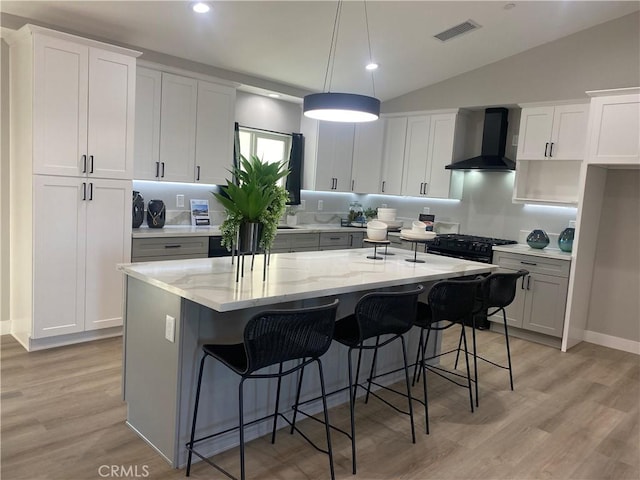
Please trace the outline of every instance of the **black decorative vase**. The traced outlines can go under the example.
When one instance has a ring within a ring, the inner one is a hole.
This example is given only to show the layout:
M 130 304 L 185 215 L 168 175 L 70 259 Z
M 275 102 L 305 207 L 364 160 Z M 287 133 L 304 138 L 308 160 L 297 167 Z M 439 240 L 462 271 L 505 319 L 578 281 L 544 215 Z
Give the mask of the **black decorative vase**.
M 542 249 L 546 247 L 550 242 L 548 235 L 544 231 L 539 229 L 535 229 L 528 235 L 526 240 L 528 245 L 533 248 Z
M 237 248 L 239 253 L 252 253 L 257 252 L 262 231 L 262 223 L 253 223 L 247 222 L 240 225 L 238 233 L 238 239 Z
M 138 191 L 133 191 L 132 217 L 132 228 L 139 228 L 143 222 L 144 218 L 144 202 L 143 198 Z
M 560 249 L 565 252 L 571 252 L 575 233 L 575 228 L 571 227 L 567 227 L 560 234 L 558 240 L 558 245 Z
M 149 228 L 162 228 L 165 223 L 165 217 L 166 211 L 164 202 L 161 200 L 149 200 L 147 208 L 147 224 Z

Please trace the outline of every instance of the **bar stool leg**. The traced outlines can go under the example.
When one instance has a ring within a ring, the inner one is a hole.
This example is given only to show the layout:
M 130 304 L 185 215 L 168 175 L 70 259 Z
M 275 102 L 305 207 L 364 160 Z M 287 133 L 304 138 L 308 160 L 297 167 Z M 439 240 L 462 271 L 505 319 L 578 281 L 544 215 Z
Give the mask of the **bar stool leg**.
M 463 333 L 463 340 L 465 355 L 467 374 L 468 386 L 470 402 L 471 410 L 472 414 L 474 412 L 473 397 L 472 393 L 471 380 L 470 369 L 469 365 L 468 352 L 466 336 L 465 328 L 464 324 L 461 324 L 462 329 Z
M 242 378 L 239 385 L 239 426 L 240 448 L 241 480 L 245 480 L 245 451 L 244 430 L 243 407 L 243 392 L 244 378 Z
M 459 341 L 457 349 L 455 362 L 454 365 L 454 369 L 457 369 L 458 365 L 460 351 L 462 346 L 462 331 L 460 334 Z
M 402 346 L 405 377 L 406 384 L 410 418 L 411 426 L 412 439 L 412 443 L 416 444 L 415 433 L 414 420 L 413 413 L 411 391 L 411 387 L 409 378 L 407 356 L 406 348 L 404 338 L 403 336 L 399 336 Z
M 420 357 L 424 340 L 424 328 L 420 328 L 420 333 L 419 342 L 416 355 L 416 360 L 414 370 L 412 386 L 414 386 L 416 382 L 419 377 L 417 376 L 418 372 L 418 368 L 420 363 Z
M 508 331 L 506 315 L 504 308 L 502 308 L 504 327 L 504 332 L 507 351 L 508 363 L 509 374 L 510 380 L 510 385 L 512 392 L 514 389 L 512 371 L 512 366 L 511 362 L 510 349 Z
M 277 389 L 275 405 L 274 418 L 272 432 L 272 436 L 271 443 L 273 444 L 275 443 L 276 431 L 278 416 L 279 404 L 281 387 L 282 377 L 283 363 L 281 362 L 279 366 L 279 373 L 277 385 Z
M 323 406 L 324 419 L 327 443 L 328 447 L 327 447 L 329 459 L 330 467 L 331 479 L 335 480 L 335 476 L 333 458 L 332 446 L 330 432 L 330 426 L 327 407 L 325 386 L 322 365 L 319 359 L 316 359 L 318 366 L 319 375 L 321 387 L 321 392 L 322 396 Z
M 376 338 L 376 347 L 374 351 L 371 367 L 368 382 L 367 391 L 365 399 L 365 404 L 367 404 L 370 395 L 371 383 L 374 373 L 376 365 L 377 358 L 378 348 L 380 338 L 378 335 Z
M 297 414 L 298 407 L 300 398 L 302 382 L 303 380 L 303 375 L 305 368 L 303 367 L 300 372 L 298 379 L 297 390 L 296 397 L 295 406 L 293 410 L 293 416 L 290 430 L 290 434 L 293 435 L 294 431 Z M 302 358 L 302 363 L 306 362 L 306 358 Z
M 479 397 L 478 376 L 478 372 L 477 357 L 476 353 L 477 349 L 476 344 L 476 333 L 475 316 L 472 316 L 472 339 L 473 349 L 474 371 L 475 395 L 475 399 L 476 407 L 479 407 Z
M 355 397 L 355 391 L 353 387 L 352 358 L 352 348 L 349 348 L 348 355 L 348 363 L 349 385 L 350 413 L 351 442 L 352 444 L 352 472 L 355 476 L 356 472 L 356 457 L 355 434 L 354 404 Z
M 423 392 L 424 396 L 425 418 L 425 430 L 426 434 L 429 434 L 429 421 L 428 406 L 427 383 L 427 373 L 426 362 L 422 361 L 423 379 Z
M 186 472 L 187 478 L 190 474 L 190 470 L 192 458 L 192 452 L 193 444 L 195 436 L 195 431 L 196 423 L 199 401 L 203 371 L 204 363 L 207 356 L 205 353 L 202 358 L 200 364 L 196 395 L 192 425 L 189 446 L 188 458 Z

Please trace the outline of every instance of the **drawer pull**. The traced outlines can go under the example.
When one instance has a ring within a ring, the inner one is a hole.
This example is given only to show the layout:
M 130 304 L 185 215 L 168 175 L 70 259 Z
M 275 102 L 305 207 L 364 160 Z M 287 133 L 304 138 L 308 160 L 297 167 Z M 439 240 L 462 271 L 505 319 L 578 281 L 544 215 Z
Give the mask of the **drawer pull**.
M 521 261 L 520 263 L 525 265 L 536 266 L 537 264 L 538 263 L 531 262 Z
M 531 276 L 527 276 L 527 290 L 530 290 L 530 284 Z
M 339 240 L 342 238 L 338 237 L 331 237 L 328 239 L 333 240 Z
M 165 245 L 164 247 L 165 249 L 176 248 L 181 248 L 181 245 L 177 244 L 178 245 L 174 244 L 170 244 L 172 245 Z

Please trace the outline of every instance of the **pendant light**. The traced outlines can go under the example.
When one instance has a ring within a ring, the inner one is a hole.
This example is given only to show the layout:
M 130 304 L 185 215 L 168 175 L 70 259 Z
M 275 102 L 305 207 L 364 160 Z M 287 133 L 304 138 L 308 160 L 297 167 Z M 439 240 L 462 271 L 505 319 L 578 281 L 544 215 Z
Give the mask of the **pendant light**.
M 337 6 L 324 84 L 325 93 L 310 94 L 304 97 L 303 104 L 303 111 L 304 115 L 313 119 L 338 122 L 365 122 L 377 120 L 380 113 L 380 102 L 375 96 L 375 86 L 372 72 L 373 97 L 359 94 L 330 92 L 337 45 L 337 40 L 343 0 L 340 0 Z M 370 60 L 371 62 L 371 47 L 366 6 L 364 1 L 364 9 Z

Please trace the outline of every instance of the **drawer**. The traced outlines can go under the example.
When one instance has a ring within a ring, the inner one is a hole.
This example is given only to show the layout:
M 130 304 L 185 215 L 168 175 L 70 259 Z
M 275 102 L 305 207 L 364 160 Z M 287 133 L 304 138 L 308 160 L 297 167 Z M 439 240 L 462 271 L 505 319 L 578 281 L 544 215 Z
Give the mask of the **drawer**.
M 350 248 L 362 248 L 363 246 L 363 240 L 365 236 L 364 233 L 360 232 L 355 232 L 357 233 L 351 233 L 349 234 L 350 240 L 349 244 Z
M 292 249 L 307 248 L 313 248 L 317 249 L 319 245 L 319 235 L 316 233 L 306 233 L 304 234 L 291 234 L 291 245 L 290 243 Z
M 137 238 L 132 239 L 132 258 L 167 256 L 167 255 L 174 256 L 178 255 L 182 258 L 200 258 L 208 256 L 208 252 L 209 236 L 203 237 L 171 237 L 151 238 L 147 239 Z
M 205 252 L 205 254 L 189 255 L 168 255 L 152 256 L 132 257 L 132 263 L 141 262 L 161 261 L 172 260 L 181 260 L 197 258 L 208 258 L 208 256 Z
M 282 234 L 278 233 L 275 237 L 271 247 L 271 251 L 274 252 L 275 250 L 282 251 L 282 250 L 286 251 L 290 248 L 291 240 L 291 235 Z
M 570 262 L 561 260 L 552 259 L 530 255 L 499 252 L 495 252 L 493 256 L 493 263 L 505 268 L 513 270 L 525 269 L 532 273 L 536 273 L 561 277 L 569 277 Z
M 350 247 L 350 237 L 349 232 L 341 232 L 333 233 L 325 232 L 320 234 L 320 247 Z

